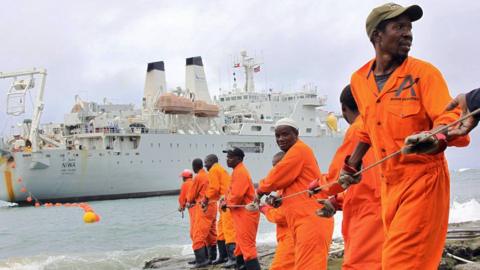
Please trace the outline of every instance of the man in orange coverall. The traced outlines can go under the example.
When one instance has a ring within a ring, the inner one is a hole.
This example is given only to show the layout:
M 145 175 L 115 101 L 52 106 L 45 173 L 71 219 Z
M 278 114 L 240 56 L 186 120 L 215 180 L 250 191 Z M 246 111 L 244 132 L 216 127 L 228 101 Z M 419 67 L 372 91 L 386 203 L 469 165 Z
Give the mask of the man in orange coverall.
M 201 268 L 210 264 L 208 253 L 214 248 L 209 248 L 216 240 L 216 217 L 217 207 L 216 203 L 208 203 L 204 210 L 200 207 L 196 207 L 195 220 L 192 246 L 194 251 L 196 263 L 193 268 Z M 188 200 L 191 204 L 200 203 L 204 200 L 209 183 L 208 173 L 203 168 L 203 163 L 201 159 L 193 159 L 192 164 L 193 170 L 196 174 L 190 191 L 188 195 Z
M 295 261 L 294 254 L 294 246 L 293 237 L 288 227 L 285 215 L 282 207 L 275 202 L 271 202 L 272 206 L 267 204 L 260 206 L 260 212 L 264 214 L 268 221 L 276 224 L 276 230 L 277 246 L 274 258 L 270 266 L 269 270 L 286 270 L 293 269 Z M 283 152 L 279 152 L 273 156 L 272 165 L 275 166 L 283 157 L 285 153 Z M 272 196 L 272 200 L 277 198 Z
M 311 148 L 298 138 L 298 128 L 296 124 L 292 119 L 286 118 L 277 121 L 275 131 L 276 141 L 281 150 L 286 153 L 282 160 L 273 167 L 269 173 L 259 185 L 257 192 L 257 201 L 264 195 L 274 191 L 280 190 L 283 196 L 287 196 L 294 193 L 306 190 L 311 182 L 317 179 L 321 179 L 322 184 L 326 182 L 322 177 L 315 157 Z M 295 247 L 295 269 L 314 269 L 319 270 L 327 268 L 327 264 L 328 252 L 332 237 L 333 229 L 333 218 L 320 218 L 315 215 L 315 209 L 318 207 L 316 201 L 307 194 L 304 193 L 294 197 L 286 199 L 282 202 L 282 207 L 286 217 L 288 226 L 293 236 Z M 319 195 L 326 197 L 323 193 Z
M 229 208 L 224 211 L 219 210 L 220 216 L 217 222 L 217 241 L 219 253 L 219 258 L 211 263 L 215 265 L 227 262 L 223 267 L 232 267 L 236 264 L 234 252 L 235 248 L 235 232 L 232 218 Z M 209 186 L 206 193 L 206 202 L 211 201 L 214 197 L 216 201 L 221 197 L 225 197 L 226 194 L 230 185 L 230 176 L 226 170 L 218 163 L 218 156 L 211 154 L 205 158 L 204 163 L 208 171 L 209 179 Z
M 332 197 L 327 201 L 323 201 L 325 206 L 317 213 L 321 216 L 326 217 L 332 217 L 338 209 L 343 211 L 342 232 L 345 244 L 344 249 L 344 257 L 342 269 L 354 269 L 358 270 L 369 269 L 373 270 L 382 268 L 381 262 L 382 246 L 384 238 L 383 225 L 381 217 L 381 206 L 380 193 L 381 185 L 380 172 L 378 167 L 374 167 L 363 174 L 361 183 L 357 185 L 352 186 L 346 191 Z M 363 128 L 363 123 L 356 104 L 351 92 L 350 86 L 346 86 L 343 90 L 340 96 L 340 100 L 344 119 L 351 125 L 345 134 L 343 143 L 338 149 L 331 163 L 327 176 L 327 181 L 330 182 L 337 180 L 345 159 L 347 155 L 353 151 L 359 142 L 357 132 Z M 375 162 L 374 152 L 371 150 L 363 157 L 363 165 L 367 166 Z
M 361 180 L 356 174 L 360 169 L 363 156 L 372 145 L 377 161 L 401 149 L 402 153 L 381 163 L 382 194 L 382 215 L 385 232 L 385 239 L 382 251 L 382 269 L 437 269 L 445 242 L 448 222 L 449 202 L 449 174 L 446 160 L 443 152 L 448 145 L 463 146 L 468 145 L 469 137 L 459 137 L 450 141 L 446 131 L 433 135 L 435 131 L 459 118 L 460 110 L 447 112 L 443 110 L 451 100 L 447 86 L 440 72 L 430 63 L 408 56 L 412 41 L 412 22 L 421 18 L 423 11 L 419 6 L 415 5 L 405 8 L 392 2 L 373 9 L 367 19 L 366 26 L 368 36 L 374 47 L 376 56 L 353 74 L 351 80 L 351 88 L 364 124 L 363 131 L 358 134 L 360 142 L 353 154 L 346 159 L 339 178 L 345 187 Z
M 184 169 L 180 176 L 182 177 L 183 181 L 180 191 L 180 194 L 178 198 L 179 206 L 178 210 L 179 212 L 183 212 L 187 206 L 187 196 L 191 187 L 193 183 L 192 178 L 193 174 L 190 170 L 186 169 Z M 190 227 L 190 237 L 193 242 L 193 228 L 195 217 L 194 219 L 195 210 L 195 206 L 188 208 Z
M 256 243 L 256 237 L 259 220 L 259 211 L 254 212 L 248 211 L 243 207 L 232 207 L 246 205 L 253 202 L 255 198 L 255 190 L 249 172 L 243 163 L 244 153 L 241 149 L 237 148 L 223 151 L 227 153 L 227 166 L 233 169 L 231 176 L 231 184 L 227 194 L 226 199 L 221 205 L 222 209 L 226 209 L 229 205 L 234 224 L 236 237 L 236 247 L 234 252 L 238 269 L 259 270 L 260 266 L 257 256 Z

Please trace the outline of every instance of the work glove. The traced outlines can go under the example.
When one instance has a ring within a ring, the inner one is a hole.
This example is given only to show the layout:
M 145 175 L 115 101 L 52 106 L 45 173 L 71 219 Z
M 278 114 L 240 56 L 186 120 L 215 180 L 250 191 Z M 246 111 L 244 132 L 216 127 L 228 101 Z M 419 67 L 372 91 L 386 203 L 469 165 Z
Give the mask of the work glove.
M 316 212 L 317 215 L 321 217 L 330 218 L 328 217 L 333 217 L 337 210 L 338 208 L 339 210 L 338 204 L 335 197 L 332 197 L 328 199 L 323 199 L 317 200 L 318 203 L 323 205 L 324 206 L 320 209 L 317 209 Z
M 225 212 L 227 211 L 227 205 L 226 201 L 224 197 L 221 197 L 219 201 L 219 206 L 222 211 Z
M 261 205 L 259 208 L 259 210 L 262 214 L 266 215 L 266 214 L 270 208 L 271 209 L 273 208 L 269 205 L 263 204 L 265 205 Z
M 313 195 L 318 193 L 321 190 L 317 188 L 321 187 L 319 186 L 319 182 L 317 178 L 316 180 L 311 181 L 309 185 L 308 186 L 308 192 L 310 196 L 314 196 Z
M 282 202 L 281 197 L 278 197 L 271 194 L 266 197 L 265 202 L 266 204 L 274 208 L 277 208 L 281 206 Z
M 440 133 L 433 135 L 428 131 L 415 134 L 406 137 L 404 146 L 402 149 L 402 154 L 437 154 L 442 152 L 446 149 L 447 145 L 447 140 L 444 134 Z
M 350 185 L 359 183 L 361 179 L 361 174 L 356 175 L 359 171 L 361 167 L 361 163 L 358 169 L 353 167 L 348 164 L 348 161 L 350 157 L 350 155 L 345 158 L 344 164 L 340 172 L 338 182 L 342 187 L 343 189 L 347 189 Z
M 179 212 L 183 212 L 185 208 L 180 206 L 179 205 L 178 210 Z
M 195 204 L 195 202 L 187 202 L 185 205 L 185 207 L 189 209 L 190 208 L 194 206 Z
M 201 202 L 201 208 L 203 212 L 206 212 L 208 208 L 209 199 L 205 197 Z
M 254 201 L 255 203 L 259 204 L 261 200 L 261 199 L 264 195 L 268 195 L 270 193 L 265 193 L 261 192 L 258 188 L 256 191 L 255 189 L 255 193 L 256 195 Z

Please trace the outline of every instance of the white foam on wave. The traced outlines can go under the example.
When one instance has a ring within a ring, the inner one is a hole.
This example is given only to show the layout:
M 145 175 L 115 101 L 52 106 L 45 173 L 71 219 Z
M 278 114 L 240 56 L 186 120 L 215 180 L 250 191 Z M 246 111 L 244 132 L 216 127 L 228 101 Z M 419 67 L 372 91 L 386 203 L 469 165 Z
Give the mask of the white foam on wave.
M 470 199 L 472 200 L 462 203 L 461 203 L 454 201 L 452 207 L 450 208 L 449 223 L 456 223 L 463 222 L 480 220 L 480 203 L 474 199 Z
M 76 255 L 72 254 L 64 255 L 41 255 L 19 258 L 11 258 L 0 261 L 0 270 L 28 270 L 75 269 L 90 269 L 107 270 L 118 269 L 133 270 L 142 269 L 145 262 L 157 257 L 177 257 L 190 256 L 192 253 L 190 245 L 169 245 L 167 246 L 161 245 L 150 248 L 126 251 L 115 251 L 81 254 Z
M 471 170 L 471 168 L 461 168 L 457 170 L 457 171 L 461 173 L 461 172 L 465 172 L 466 171 Z
M 0 208 L 14 207 L 19 205 L 17 203 L 13 203 L 5 201 L 0 200 Z

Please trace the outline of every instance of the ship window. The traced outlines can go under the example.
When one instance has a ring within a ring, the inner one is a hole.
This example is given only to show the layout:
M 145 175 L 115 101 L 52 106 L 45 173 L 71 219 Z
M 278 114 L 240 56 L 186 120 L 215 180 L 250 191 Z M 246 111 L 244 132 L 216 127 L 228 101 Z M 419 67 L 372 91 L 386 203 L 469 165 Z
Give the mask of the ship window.
M 161 146 L 161 144 L 159 142 L 158 145 L 159 149 Z
M 224 98 L 220 98 L 220 101 L 223 102 L 224 100 Z
M 125 153 L 126 156 L 129 156 L 129 153 Z
M 150 147 L 153 147 L 153 143 L 149 144 L 152 146 Z
M 171 144 L 170 142 L 170 148 L 174 147 L 173 146 L 172 142 Z
M 246 95 L 243 96 L 244 99 L 248 99 L 248 96 Z
M 61 157 L 65 157 L 65 155 L 63 154 L 58 155 Z
M 103 153 L 99 153 L 99 156 L 103 156 Z
M 46 157 L 50 157 L 52 155 L 48 154 L 47 153 Z
M 227 144 L 227 148 L 232 148 L 237 147 L 241 149 L 246 153 L 263 153 L 264 151 L 264 143 L 262 142 L 228 142 Z
M 136 154 L 135 152 L 135 155 L 139 155 L 138 151 Z
M 178 149 L 179 145 L 179 144 L 177 143 L 176 145 Z
M 230 101 L 230 98 L 228 97 L 227 96 L 226 101 Z
M 312 129 L 310 128 L 306 128 L 306 133 L 311 133 L 312 131 Z
M 251 126 L 251 130 L 253 131 L 257 131 L 257 132 L 261 131 L 262 127 L 261 126 L 253 125 L 255 126 Z

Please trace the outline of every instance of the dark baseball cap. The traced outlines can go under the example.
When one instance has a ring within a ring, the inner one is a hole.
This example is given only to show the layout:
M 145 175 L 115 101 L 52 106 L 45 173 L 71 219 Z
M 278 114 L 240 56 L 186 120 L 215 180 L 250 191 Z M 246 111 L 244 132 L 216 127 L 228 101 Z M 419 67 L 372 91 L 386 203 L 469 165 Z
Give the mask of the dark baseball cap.
M 381 22 L 390 19 L 397 17 L 401 15 L 407 15 L 412 22 L 416 21 L 422 17 L 423 11 L 420 6 L 416 5 L 412 5 L 407 7 L 404 7 L 395 3 L 388 3 L 377 7 L 373 9 L 367 18 L 366 23 L 366 31 L 369 38 L 371 38 L 372 33 Z
M 223 153 L 227 153 L 227 155 L 235 156 L 239 157 L 243 159 L 245 155 L 243 151 L 239 148 L 235 147 L 231 149 L 223 150 Z

